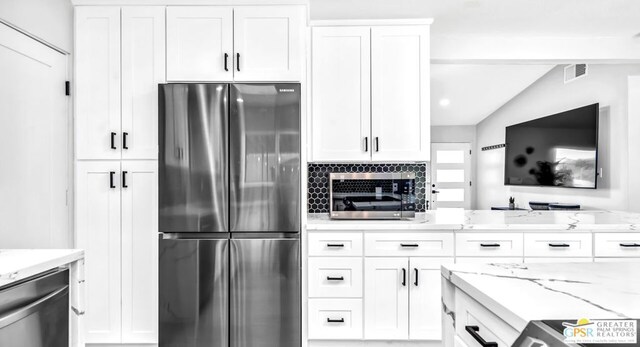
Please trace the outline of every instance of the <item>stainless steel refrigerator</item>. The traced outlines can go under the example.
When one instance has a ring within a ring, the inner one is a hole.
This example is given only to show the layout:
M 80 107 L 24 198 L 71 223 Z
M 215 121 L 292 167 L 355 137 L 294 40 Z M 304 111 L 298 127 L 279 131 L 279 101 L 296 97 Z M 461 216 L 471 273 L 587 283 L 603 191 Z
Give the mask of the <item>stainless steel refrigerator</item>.
M 301 346 L 300 227 L 300 85 L 288 83 L 274 84 L 163 84 L 159 86 L 159 225 L 160 232 L 159 315 L 159 346 L 204 347 L 290 347 Z

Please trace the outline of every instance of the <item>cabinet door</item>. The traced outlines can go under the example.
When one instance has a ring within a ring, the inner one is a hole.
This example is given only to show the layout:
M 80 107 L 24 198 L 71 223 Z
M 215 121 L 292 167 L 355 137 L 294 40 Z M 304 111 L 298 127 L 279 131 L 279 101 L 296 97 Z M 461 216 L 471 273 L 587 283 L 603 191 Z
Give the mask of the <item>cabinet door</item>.
M 234 81 L 300 81 L 303 75 L 305 14 L 303 6 L 243 6 L 234 8 L 234 56 L 235 64 Z
M 76 218 L 75 222 L 77 247 L 85 250 L 86 308 L 84 323 L 85 338 L 87 343 L 121 343 L 121 282 L 120 191 L 120 161 L 81 161 L 76 164 Z
M 442 336 L 441 295 L 441 264 L 454 264 L 454 258 L 415 258 L 413 257 L 409 259 L 411 276 L 409 307 L 409 338 L 412 340 L 440 340 Z
M 371 143 L 370 72 L 370 27 L 317 27 L 313 29 L 312 46 L 312 138 L 313 160 L 322 161 L 335 161 L 370 160 L 372 147 Z
M 408 338 L 408 322 L 409 314 L 408 310 L 409 288 L 408 258 L 365 258 L 364 313 L 365 311 L 364 332 L 365 339 L 404 340 Z
M 122 12 L 122 146 L 122 159 L 157 159 L 158 153 L 157 129 L 158 109 L 158 83 L 165 82 L 165 15 L 164 7 L 123 7 Z
M 216 6 L 189 6 L 181 7 L 167 7 L 166 13 L 167 27 L 167 80 L 172 81 L 233 81 L 233 11 L 232 7 Z
M 372 57 L 372 134 L 374 142 L 373 159 L 382 161 L 403 160 L 428 161 L 430 156 L 430 77 L 429 26 L 398 26 L 396 27 L 372 27 L 371 53 Z
M 76 159 L 120 159 L 120 53 L 120 7 L 85 7 L 81 6 L 75 8 L 75 78 L 76 84 L 74 88 L 75 95 L 76 153 Z
M 157 343 L 158 307 L 158 204 L 157 161 L 127 161 L 122 163 L 121 185 L 122 207 L 121 211 L 122 263 L 122 343 Z

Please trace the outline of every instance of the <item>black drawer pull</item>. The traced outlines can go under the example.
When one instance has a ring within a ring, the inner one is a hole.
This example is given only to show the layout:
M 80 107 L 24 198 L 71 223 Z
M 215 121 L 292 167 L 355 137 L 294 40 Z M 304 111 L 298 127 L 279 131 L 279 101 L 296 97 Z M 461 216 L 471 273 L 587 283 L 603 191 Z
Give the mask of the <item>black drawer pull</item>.
M 378 152 L 379 152 L 379 138 L 377 137 L 375 137 L 375 151 Z
M 237 65 L 236 63 L 237 71 L 240 71 L 240 53 L 238 53 L 236 54 L 237 60 Z
M 327 322 L 330 323 L 344 323 L 344 318 L 335 319 L 329 318 L 327 318 Z
M 570 247 L 570 245 L 565 243 L 548 243 L 549 247 L 556 248 L 566 248 Z
M 403 277 L 402 280 L 402 286 L 406 286 L 406 269 L 404 268 L 402 268 Z
M 225 71 L 229 71 L 228 68 L 228 53 L 224 53 L 224 69 Z
M 122 144 L 123 149 L 128 149 L 127 141 L 128 133 L 129 132 L 123 132 L 122 136 L 122 140 L 123 146 Z
M 419 285 L 418 277 L 419 275 L 419 270 L 416 268 L 414 268 L 415 274 L 415 278 L 414 285 L 417 286 Z
M 477 326 L 465 326 L 465 329 L 481 346 L 486 347 L 496 347 L 499 345 L 495 342 L 488 342 L 483 339 L 479 334 L 479 327 Z
M 114 179 L 115 173 L 116 172 L 112 171 L 110 172 L 109 173 L 109 178 L 110 184 L 110 188 L 116 188 L 115 184 L 114 183 Z
M 339 244 L 329 243 L 328 242 L 327 247 L 332 248 L 343 248 L 344 246 L 344 244 Z
M 499 247 L 502 246 L 498 243 L 481 243 L 480 245 L 481 247 L 490 248 L 495 247 Z
M 419 247 L 419 244 L 414 243 L 410 244 L 405 243 L 401 243 L 400 246 L 404 248 L 414 248 Z
M 365 137 L 365 152 L 368 152 L 368 137 Z
M 620 247 L 629 248 L 636 248 L 640 247 L 640 244 L 636 243 L 619 243 Z
M 128 185 L 126 183 L 126 176 L 128 172 L 126 171 L 122 171 L 122 187 L 124 188 L 128 188 Z
M 110 148 L 112 149 L 116 149 L 115 140 L 116 133 L 115 132 L 111 132 L 110 135 Z
M 337 277 L 327 276 L 327 280 L 330 281 L 344 281 L 344 277 L 342 276 Z

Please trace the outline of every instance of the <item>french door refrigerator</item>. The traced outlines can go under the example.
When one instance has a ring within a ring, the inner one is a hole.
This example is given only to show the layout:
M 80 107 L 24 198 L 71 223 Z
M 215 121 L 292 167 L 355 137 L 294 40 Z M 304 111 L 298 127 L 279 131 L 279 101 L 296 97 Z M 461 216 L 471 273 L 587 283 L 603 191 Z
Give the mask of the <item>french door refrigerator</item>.
M 292 347 L 301 345 L 300 232 L 300 84 L 278 83 L 271 84 L 159 84 L 159 227 L 160 231 L 159 316 L 159 341 L 161 347 L 178 346 L 183 347 Z

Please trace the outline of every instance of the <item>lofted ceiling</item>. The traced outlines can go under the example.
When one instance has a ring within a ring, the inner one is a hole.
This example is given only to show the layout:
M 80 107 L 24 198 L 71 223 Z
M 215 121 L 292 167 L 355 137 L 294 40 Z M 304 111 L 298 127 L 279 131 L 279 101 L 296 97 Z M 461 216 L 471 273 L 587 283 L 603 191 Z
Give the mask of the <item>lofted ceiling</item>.
M 475 125 L 491 114 L 552 69 L 556 65 L 477 65 L 455 64 L 431 64 L 431 124 L 437 126 L 450 125 Z

